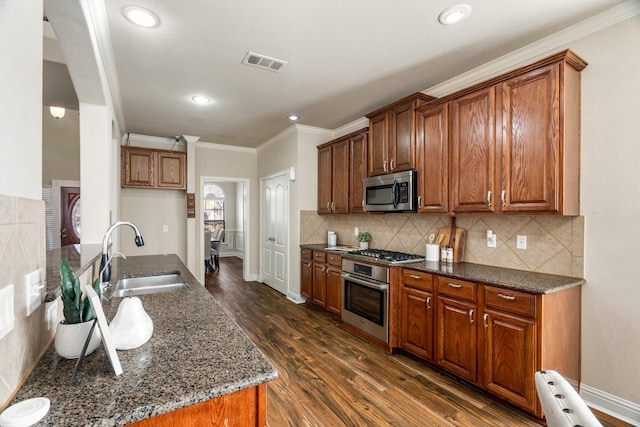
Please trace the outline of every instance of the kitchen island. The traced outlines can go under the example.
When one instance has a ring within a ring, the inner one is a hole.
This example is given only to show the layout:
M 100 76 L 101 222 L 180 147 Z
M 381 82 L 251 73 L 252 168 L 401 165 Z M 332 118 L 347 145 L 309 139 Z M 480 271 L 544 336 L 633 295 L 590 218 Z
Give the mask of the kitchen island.
M 103 345 L 84 359 L 75 384 L 71 386 L 70 381 L 76 360 L 63 359 L 50 347 L 13 400 L 12 404 L 34 397 L 46 397 L 52 401 L 48 415 L 36 426 L 122 426 L 138 422 L 142 425 L 160 425 L 152 422 L 174 414 L 185 414 L 191 408 L 209 407 L 208 414 L 223 414 L 226 418 L 230 413 L 208 403 L 242 393 L 241 401 L 254 406 L 242 410 L 256 415 L 253 425 L 264 424 L 266 383 L 277 378 L 277 371 L 249 338 L 195 278 L 176 255 L 155 255 L 151 256 L 132 256 L 125 259 L 117 258 L 113 260 L 112 285 L 120 278 L 179 272 L 188 286 L 187 290 L 139 296 L 144 308 L 154 322 L 154 330 L 151 339 L 139 348 L 117 352 L 124 373 L 116 378 Z M 114 317 L 122 298 L 109 298 L 102 304 L 108 321 Z M 113 285 L 106 295 L 111 295 Z

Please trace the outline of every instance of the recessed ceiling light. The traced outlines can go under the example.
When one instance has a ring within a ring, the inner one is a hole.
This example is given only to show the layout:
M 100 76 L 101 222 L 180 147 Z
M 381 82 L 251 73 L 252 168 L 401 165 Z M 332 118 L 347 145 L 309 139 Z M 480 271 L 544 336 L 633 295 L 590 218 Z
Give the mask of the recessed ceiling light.
M 459 23 L 468 18 L 472 10 L 470 6 L 465 4 L 461 4 L 450 7 L 446 9 L 439 15 L 438 19 L 441 24 L 448 25 Z
M 148 10 L 140 7 L 132 6 L 131 7 L 127 7 L 124 11 L 125 16 L 133 23 L 137 25 L 149 28 L 157 26 L 159 23 L 159 18 L 155 14 Z
M 293 114 L 286 117 L 291 121 L 296 121 L 300 119 L 301 118 L 297 115 Z
M 192 97 L 192 101 L 198 104 L 207 104 L 211 102 L 211 99 L 205 96 L 199 95 L 197 95 Z

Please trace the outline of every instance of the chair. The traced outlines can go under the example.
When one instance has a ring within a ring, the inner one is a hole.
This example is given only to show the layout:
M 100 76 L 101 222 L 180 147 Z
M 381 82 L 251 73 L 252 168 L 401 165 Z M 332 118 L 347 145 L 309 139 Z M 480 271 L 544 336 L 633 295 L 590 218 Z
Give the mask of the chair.
M 572 427 L 576 426 L 593 427 L 602 427 L 602 425 L 593 414 L 585 403 L 576 391 L 562 375 L 555 371 L 551 370 L 545 370 L 534 373 L 535 383 L 541 405 L 544 412 L 548 427 Z
M 213 269 L 213 262 L 212 264 L 213 259 L 212 246 L 211 237 L 212 233 L 209 231 L 204 231 L 204 249 L 203 253 L 205 266 L 205 274 L 209 273 L 209 269 Z
M 222 241 L 224 241 L 225 233 L 224 228 L 220 228 L 215 230 L 212 238 L 211 239 L 210 247 L 211 255 L 213 259 L 213 265 L 214 270 L 219 269 L 219 264 L 220 246 Z

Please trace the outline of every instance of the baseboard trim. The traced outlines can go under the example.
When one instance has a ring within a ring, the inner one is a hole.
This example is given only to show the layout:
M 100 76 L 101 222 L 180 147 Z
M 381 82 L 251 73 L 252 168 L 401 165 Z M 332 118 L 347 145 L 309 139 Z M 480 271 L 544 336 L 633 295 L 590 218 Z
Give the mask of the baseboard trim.
M 623 399 L 592 387 L 582 384 L 580 391 L 580 395 L 589 407 L 621 420 L 633 426 L 640 427 L 640 405 Z
M 260 282 L 258 274 L 249 274 L 246 281 L 250 281 L 251 282 L 255 281 Z
M 302 304 L 306 302 L 306 299 L 299 294 L 290 291 L 288 292 L 287 293 L 287 299 L 288 299 L 296 304 Z

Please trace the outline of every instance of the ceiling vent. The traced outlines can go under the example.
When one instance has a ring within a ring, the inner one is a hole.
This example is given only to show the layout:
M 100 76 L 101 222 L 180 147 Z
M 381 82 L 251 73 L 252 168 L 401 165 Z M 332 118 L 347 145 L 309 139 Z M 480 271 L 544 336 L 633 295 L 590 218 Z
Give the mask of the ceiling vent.
M 242 62 L 244 64 L 249 65 L 276 72 L 278 72 L 288 63 L 285 61 L 273 58 L 263 55 L 251 52 L 248 52 Z

